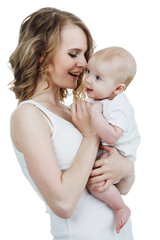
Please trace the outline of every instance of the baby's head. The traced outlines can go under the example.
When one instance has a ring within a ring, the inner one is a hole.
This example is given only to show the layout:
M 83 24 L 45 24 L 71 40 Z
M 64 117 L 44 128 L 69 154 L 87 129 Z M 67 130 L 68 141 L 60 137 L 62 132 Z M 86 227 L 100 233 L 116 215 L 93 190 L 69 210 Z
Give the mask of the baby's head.
M 101 50 L 95 53 L 91 58 L 88 63 L 88 69 L 84 81 L 84 83 L 88 97 L 93 98 L 98 100 L 107 98 L 108 99 L 112 99 L 126 89 L 134 77 L 136 72 L 136 63 L 134 58 L 128 51 L 123 48 L 119 47 L 110 47 Z

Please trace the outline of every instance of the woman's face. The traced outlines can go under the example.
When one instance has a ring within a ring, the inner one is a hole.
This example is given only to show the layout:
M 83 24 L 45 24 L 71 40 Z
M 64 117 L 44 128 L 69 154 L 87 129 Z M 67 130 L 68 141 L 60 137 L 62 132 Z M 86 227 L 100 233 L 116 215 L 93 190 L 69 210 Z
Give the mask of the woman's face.
M 58 47 L 54 56 L 53 64 L 51 72 L 51 81 L 50 83 L 55 86 L 55 85 L 62 88 L 67 88 L 72 89 L 76 88 L 77 84 L 77 81 L 81 72 L 87 67 L 87 63 L 84 55 L 87 49 L 87 37 L 85 33 L 82 29 L 75 25 L 68 24 L 68 25 L 63 28 L 60 35 L 61 41 Z

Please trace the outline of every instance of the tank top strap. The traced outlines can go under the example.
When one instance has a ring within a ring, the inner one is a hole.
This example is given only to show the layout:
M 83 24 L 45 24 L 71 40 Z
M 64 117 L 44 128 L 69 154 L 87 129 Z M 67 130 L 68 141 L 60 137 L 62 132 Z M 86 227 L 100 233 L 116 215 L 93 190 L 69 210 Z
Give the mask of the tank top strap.
M 40 111 L 41 113 L 44 117 L 48 123 L 50 127 L 52 135 L 53 133 L 53 124 L 51 116 L 52 112 L 51 112 L 47 109 L 37 102 L 32 100 L 28 100 L 21 102 L 18 106 L 18 107 L 26 103 L 28 103 L 32 104 L 37 107 Z

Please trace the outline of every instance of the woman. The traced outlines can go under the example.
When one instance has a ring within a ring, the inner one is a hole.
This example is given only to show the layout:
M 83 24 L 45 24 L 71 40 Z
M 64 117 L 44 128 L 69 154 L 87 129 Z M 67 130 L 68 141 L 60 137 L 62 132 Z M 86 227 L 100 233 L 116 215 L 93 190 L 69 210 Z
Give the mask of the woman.
M 14 73 L 14 80 L 11 87 L 19 101 L 19 105 L 13 113 L 11 117 L 11 136 L 17 158 L 24 174 L 41 198 L 45 201 L 51 221 L 51 231 L 55 240 L 61 239 L 64 240 L 70 239 L 77 240 L 87 239 L 92 240 L 96 239 L 101 240 L 123 239 L 130 240 L 132 239 L 130 220 L 118 236 L 114 229 L 114 218 L 112 210 L 105 204 L 88 193 L 85 187 L 91 172 L 92 171 L 92 177 L 89 181 L 90 184 L 103 180 L 108 180 L 105 186 L 101 187 L 98 191 L 103 191 L 108 185 L 119 179 L 121 179 L 117 186 L 121 193 L 127 193 L 132 185 L 134 180 L 134 174 L 133 165 L 130 160 L 124 158 L 114 149 L 110 149 L 109 157 L 105 159 L 105 153 L 102 159 L 98 160 L 94 163 L 99 145 L 99 139 L 91 123 L 89 114 L 90 104 L 84 101 L 72 103 L 70 111 L 62 102 L 67 95 L 67 89 L 73 89 L 74 99 L 77 100 L 83 98 L 84 94 L 82 87 L 82 78 L 89 59 L 93 51 L 93 41 L 89 31 L 83 22 L 78 18 L 70 13 L 51 8 L 44 8 L 32 14 L 24 20 L 21 26 L 18 46 L 10 58 L 10 63 Z M 92 170 L 93 165 L 100 167 Z

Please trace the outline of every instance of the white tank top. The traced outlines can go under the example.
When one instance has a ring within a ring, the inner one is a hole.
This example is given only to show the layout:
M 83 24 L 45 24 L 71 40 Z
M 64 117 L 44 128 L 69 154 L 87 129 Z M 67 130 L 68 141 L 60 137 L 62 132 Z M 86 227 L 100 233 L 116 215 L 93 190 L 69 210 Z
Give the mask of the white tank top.
M 51 232 L 55 240 L 133 240 L 132 234 L 131 223 L 130 219 L 118 235 L 115 231 L 115 221 L 113 211 L 104 203 L 93 196 L 85 189 L 77 205 L 71 218 L 67 219 L 60 218 L 52 212 L 50 208 L 46 204 L 47 212 L 50 216 L 51 228 Z M 70 167 L 75 157 L 82 140 L 82 134 L 76 129 L 74 125 L 58 116 L 47 109 L 38 103 L 32 100 L 28 100 L 21 103 L 19 106 L 26 103 L 30 103 L 34 105 L 41 110 L 41 112 L 48 122 L 51 128 L 52 134 L 52 140 L 58 162 L 61 169 L 64 170 Z M 15 146 L 13 145 L 18 161 L 25 176 L 42 200 L 44 201 L 42 197 L 30 176 L 25 161 L 23 154 L 17 150 Z

